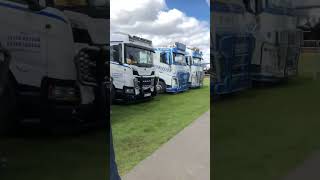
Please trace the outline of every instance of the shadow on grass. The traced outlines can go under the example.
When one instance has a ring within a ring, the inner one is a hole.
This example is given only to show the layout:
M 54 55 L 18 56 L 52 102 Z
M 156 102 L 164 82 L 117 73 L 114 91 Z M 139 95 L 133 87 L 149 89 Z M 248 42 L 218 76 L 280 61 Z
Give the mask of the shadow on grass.
M 247 99 L 253 99 L 255 98 L 260 94 L 255 92 L 267 91 L 271 91 L 283 89 L 289 89 L 302 87 L 313 82 L 314 81 L 311 76 L 304 75 L 306 76 L 302 76 L 291 79 L 276 82 L 272 83 L 254 83 L 251 89 L 246 90 L 233 93 L 230 94 L 220 95 L 214 98 L 211 98 L 211 103 L 216 104 L 223 103 L 227 103 L 240 100 Z

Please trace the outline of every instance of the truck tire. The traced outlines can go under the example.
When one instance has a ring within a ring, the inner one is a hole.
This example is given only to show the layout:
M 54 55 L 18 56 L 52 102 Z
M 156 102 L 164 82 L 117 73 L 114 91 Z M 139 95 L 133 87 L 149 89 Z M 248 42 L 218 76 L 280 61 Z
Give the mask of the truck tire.
M 4 135 L 5 134 L 14 134 L 16 129 L 18 126 L 17 120 L 17 116 L 15 116 L 17 108 L 17 99 L 16 92 L 14 87 L 14 83 L 12 81 L 8 81 L 8 82 L 1 96 L 0 97 L 0 134 Z
M 159 81 L 159 86 L 161 87 L 159 91 L 159 94 L 165 93 L 166 91 L 166 86 L 165 82 L 161 81 Z

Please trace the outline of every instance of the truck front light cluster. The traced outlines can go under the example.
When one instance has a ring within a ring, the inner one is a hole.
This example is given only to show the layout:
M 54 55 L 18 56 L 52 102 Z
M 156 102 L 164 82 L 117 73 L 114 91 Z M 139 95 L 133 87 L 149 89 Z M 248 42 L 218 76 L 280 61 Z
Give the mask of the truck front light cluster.
M 131 88 L 126 88 L 124 89 L 126 94 L 135 94 L 135 90 Z
M 73 87 L 54 86 L 53 87 L 52 85 L 49 89 L 49 99 L 57 100 L 61 100 L 74 101 L 79 100 L 78 91 Z
M 96 61 L 99 60 L 99 51 L 98 49 L 90 48 L 84 48 L 86 49 L 82 49 L 78 54 L 75 59 L 75 61 L 78 73 L 78 79 L 82 84 L 90 86 L 96 86 L 97 82 L 96 78 L 97 74 L 97 72 Z
M 172 87 L 177 87 L 178 85 L 178 79 L 174 77 L 173 79 L 172 77 Z
M 133 83 L 134 81 L 134 88 L 139 89 L 139 82 L 138 78 L 134 78 Z

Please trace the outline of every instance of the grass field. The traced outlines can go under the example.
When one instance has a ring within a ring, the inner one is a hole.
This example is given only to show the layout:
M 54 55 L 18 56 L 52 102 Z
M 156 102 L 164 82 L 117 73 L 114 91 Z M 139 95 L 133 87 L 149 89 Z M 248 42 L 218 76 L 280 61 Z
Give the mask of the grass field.
M 157 96 L 151 101 L 130 105 L 121 105 L 113 106 L 112 111 L 112 120 L 113 130 L 117 160 L 119 170 L 122 175 L 126 173 L 141 161 L 150 155 L 162 145 L 170 139 L 203 113 L 209 110 L 210 103 L 209 92 L 209 79 L 206 79 L 204 88 L 192 90 L 182 93 L 173 95 L 167 94 Z
M 107 158 L 106 154 L 107 150 L 107 145 L 106 132 L 97 132 L 95 133 L 84 134 L 80 136 L 64 137 L 25 137 L 0 138 L 0 152 L 7 152 L 5 156 L 8 162 L 8 167 L 4 169 L 0 168 L 0 180 L 37 180 L 60 180 L 58 179 L 74 180 L 105 179 L 107 176 Z M 0 157 L 3 156 L 1 153 Z
M 214 152 L 213 175 L 215 180 L 277 180 L 284 176 L 291 171 L 314 151 L 320 149 L 320 123 L 319 119 L 320 115 L 319 107 L 320 95 L 320 81 L 312 80 L 311 72 L 313 68 L 320 68 L 317 64 L 320 59 L 320 55 L 312 54 L 304 54 L 301 59 L 300 64 L 300 76 L 284 84 L 271 87 L 257 88 L 237 94 L 217 102 L 213 106 L 214 110 L 213 117 L 214 127 L 213 131 L 214 135 Z
M 47 180 L 54 180 L 63 179 L 74 180 L 105 179 L 107 176 L 107 140 L 105 131 L 100 131 L 74 136 L 66 136 L 60 137 L 54 136 L 44 136 L 0 138 L 0 159 L 5 156 L 9 165 L 5 168 L 0 167 L 0 180 L 32 180 L 36 179 Z M 190 91 L 175 95 L 160 95 L 153 100 L 143 103 L 128 105 L 114 106 L 112 115 L 113 123 L 113 129 L 118 160 L 120 170 L 122 174 L 128 172 L 132 167 L 145 158 L 203 113 L 209 109 L 209 93 L 208 80 L 206 80 L 206 84 L 204 88 Z M 4 156 L 1 152 L 7 152 Z

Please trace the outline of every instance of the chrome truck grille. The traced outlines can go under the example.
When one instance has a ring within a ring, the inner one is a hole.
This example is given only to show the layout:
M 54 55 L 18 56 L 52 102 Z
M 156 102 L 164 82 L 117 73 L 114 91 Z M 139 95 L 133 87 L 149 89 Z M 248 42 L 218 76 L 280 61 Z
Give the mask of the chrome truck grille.
M 88 86 L 97 86 L 97 82 L 99 78 L 98 67 L 97 66 L 97 62 L 98 60 L 105 61 L 105 58 L 102 57 L 101 53 L 103 53 L 101 48 L 85 48 L 81 50 L 75 58 L 75 62 L 77 70 L 78 79 L 81 84 Z M 108 64 L 104 63 L 105 66 Z M 101 68 L 105 68 L 106 67 L 101 67 Z
M 184 88 L 188 86 L 188 82 L 190 74 L 188 73 L 182 72 L 178 72 L 177 74 L 179 86 L 180 88 Z
M 140 77 L 138 78 L 138 82 L 137 86 L 143 88 L 143 89 L 147 89 L 153 87 L 154 85 L 155 78 L 151 77 Z

